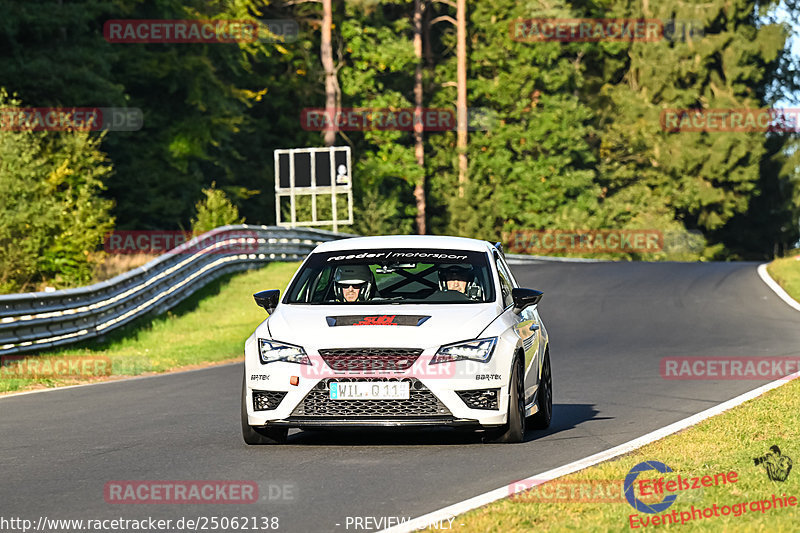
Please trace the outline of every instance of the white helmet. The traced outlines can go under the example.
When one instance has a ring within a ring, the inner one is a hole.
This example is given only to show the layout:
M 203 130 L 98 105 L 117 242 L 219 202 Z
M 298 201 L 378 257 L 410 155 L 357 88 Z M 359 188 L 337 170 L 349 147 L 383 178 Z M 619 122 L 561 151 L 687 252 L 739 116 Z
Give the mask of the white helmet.
M 365 301 L 371 298 L 375 284 L 373 275 L 370 269 L 367 265 L 348 265 L 337 267 L 334 277 L 334 295 L 337 301 L 344 301 L 343 288 L 352 285 L 357 285 L 361 287 L 356 301 Z

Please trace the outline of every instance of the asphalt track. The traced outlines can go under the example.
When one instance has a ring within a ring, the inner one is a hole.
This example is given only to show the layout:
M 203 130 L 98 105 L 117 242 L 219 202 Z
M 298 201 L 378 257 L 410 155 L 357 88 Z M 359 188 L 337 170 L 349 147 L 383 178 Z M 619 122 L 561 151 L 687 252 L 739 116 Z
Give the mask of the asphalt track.
M 474 437 L 447 430 L 384 432 L 371 431 L 295 432 L 286 446 L 246 447 L 239 436 L 239 401 L 242 366 L 234 365 L 180 374 L 0 399 L 0 517 L 111 519 L 226 517 L 280 517 L 280 531 L 356 531 L 354 517 L 414 517 L 615 446 L 753 389 L 767 381 L 673 381 L 660 378 L 659 360 L 666 356 L 800 356 L 800 314 L 785 304 L 758 277 L 755 263 L 548 263 L 512 267 L 520 284 L 546 292 L 539 309 L 550 333 L 554 384 L 554 424 L 547 432 L 529 431 L 522 445 L 483 445 Z M 262 501 L 248 505 L 112 505 L 104 502 L 104 484 L 116 480 L 254 480 L 261 485 Z M 289 487 L 278 498 L 276 487 Z

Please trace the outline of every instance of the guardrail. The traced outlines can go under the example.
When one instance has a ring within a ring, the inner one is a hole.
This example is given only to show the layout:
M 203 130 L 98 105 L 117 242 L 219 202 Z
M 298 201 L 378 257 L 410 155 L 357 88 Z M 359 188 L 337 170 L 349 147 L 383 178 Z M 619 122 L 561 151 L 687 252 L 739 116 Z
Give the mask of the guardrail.
M 347 234 L 311 229 L 291 229 L 269 226 L 236 225 L 221 227 L 196 237 L 140 267 L 103 282 L 83 287 L 56 291 L 0 295 L 0 355 L 39 350 L 101 336 L 147 313 L 160 313 L 174 306 L 207 284 L 225 274 L 257 267 L 271 261 L 287 261 L 303 259 L 318 243 L 352 236 Z

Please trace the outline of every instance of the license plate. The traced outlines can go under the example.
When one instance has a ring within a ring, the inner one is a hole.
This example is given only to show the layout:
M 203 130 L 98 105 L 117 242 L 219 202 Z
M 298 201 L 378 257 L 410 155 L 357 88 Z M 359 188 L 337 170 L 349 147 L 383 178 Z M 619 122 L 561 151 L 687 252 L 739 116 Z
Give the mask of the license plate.
M 410 382 L 401 382 L 391 381 L 389 382 L 330 382 L 329 398 L 333 400 L 364 400 L 387 399 L 410 399 Z

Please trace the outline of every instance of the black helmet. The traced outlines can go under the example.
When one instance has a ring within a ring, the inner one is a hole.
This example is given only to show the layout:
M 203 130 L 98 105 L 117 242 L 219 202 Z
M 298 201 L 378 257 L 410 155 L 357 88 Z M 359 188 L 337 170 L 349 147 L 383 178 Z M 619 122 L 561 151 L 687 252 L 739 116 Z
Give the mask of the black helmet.
M 473 267 L 471 265 L 455 264 L 443 265 L 438 269 L 439 285 L 440 290 L 447 290 L 447 279 L 454 279 L 466 281 L 469 284 L 473 282 L 475 276 Z
M 374 277 L 368 265 L 347 265 L 338 267 L 334 275 L 334 294 L 337 301 L 344 301 L 343 288 L 347 286 L 354 285 L 360 286 L 359 294 L 356 301 L 365 301 L 371 298 L 374 286 Z

